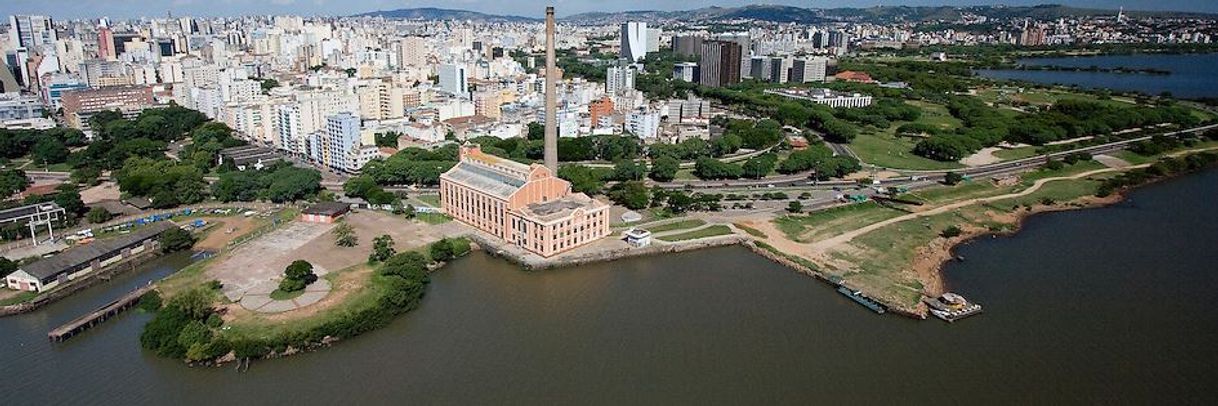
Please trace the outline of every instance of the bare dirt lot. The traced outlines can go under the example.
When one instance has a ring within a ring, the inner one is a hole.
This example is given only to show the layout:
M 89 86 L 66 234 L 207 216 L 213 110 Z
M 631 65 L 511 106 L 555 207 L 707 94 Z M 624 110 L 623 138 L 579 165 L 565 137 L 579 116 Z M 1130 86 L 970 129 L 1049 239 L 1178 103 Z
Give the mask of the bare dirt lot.
M 239 301 L 247 292 L 268 281 L 277 281 L 288 264 L 297 259 L 302 259 L 311 262 L 318 276 L 365 263 L 372 248 L 372 242 L 375 237 L 387 234 L 393 237 L 396 249 L 400 252 L 423 246 L 447 236 L 456 236 L 467 230 L 457 222 L 432 225 L 378 212 L 360 212 L 347 215 L 343 221 L 354 227 L 359 243 L 356 247 L 338 247 L 331 232 L 336 225 L 295 221 L 245 244 L 226 254 L 206 272 L 223 283 L 225 295 L 234 302 Z
M 256 225 L 255 219 L 248 217 L 233 216 L 231 217 L 204 217 L 202 219 L 212 224 L 212 230 L 200 241 L 195 246 L 196 250 L 216 251 L 222 248 L 234 239 L 251 231 Z

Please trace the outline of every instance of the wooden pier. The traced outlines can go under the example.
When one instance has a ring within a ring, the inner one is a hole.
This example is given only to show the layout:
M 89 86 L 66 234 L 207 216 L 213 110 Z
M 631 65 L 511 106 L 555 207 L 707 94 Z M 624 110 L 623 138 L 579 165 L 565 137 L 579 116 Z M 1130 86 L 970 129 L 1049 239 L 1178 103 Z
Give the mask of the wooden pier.
M 140 298 L 145 294 L 154 289 L 153 285 L 148 284 L 133 291 L 85 315 L 71 321 L 49 332 L 47 337 L 53 342 L 62 342 L 85 330 L 103 322 L 129 308 L 137 304 Z

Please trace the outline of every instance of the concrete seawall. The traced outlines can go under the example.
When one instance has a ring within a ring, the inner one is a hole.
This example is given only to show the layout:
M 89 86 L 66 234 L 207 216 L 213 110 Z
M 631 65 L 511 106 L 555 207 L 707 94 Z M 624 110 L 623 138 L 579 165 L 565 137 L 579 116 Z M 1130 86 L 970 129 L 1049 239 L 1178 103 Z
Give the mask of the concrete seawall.
M 550 259 L 528 254 L 523 255 L 514 250 L 499 248 L 504 242 L 476 232 L 465 236 L 490 255 L 505 259 L 520 266 L 526 270 L 541 270 L 612 261 L 627 258 L 689 251 L 735 245 L 742 245 L 754 253 L 800 273 L 836 287 L 839 283 L 830 280 L 820 271 L 762 247 L 751 238 L 737 234 L 663 244 L 655 244 L 641 248 L 626 248 L 606 250 L 582 254 L 565 254 Z M 918 312 L 914 309 L 907 309 L 888 303 L 881 302 L 892 313 L 916 319 L 926 319 L 925 315 Z
M 498 248 L 503 242 L 491 239 L 478 233 L 472 233 L 466 236 L 476 243 L 485 251 L 494 256 L 502 258 L 521 266 L 527 270 L 540 270 L 611 261 L 624 258 L 679 252 L 741 244 L 745 242 L 747 238 L 736 235 L 710 237 L 697 240 L 662 244 L 655 244 L 640 248 L 627 248 L 607 250 L 583 254 L 568 254 L 550 258 L 543 258 L 533 255 L 518 255 L 509 250 L 505 250 Z

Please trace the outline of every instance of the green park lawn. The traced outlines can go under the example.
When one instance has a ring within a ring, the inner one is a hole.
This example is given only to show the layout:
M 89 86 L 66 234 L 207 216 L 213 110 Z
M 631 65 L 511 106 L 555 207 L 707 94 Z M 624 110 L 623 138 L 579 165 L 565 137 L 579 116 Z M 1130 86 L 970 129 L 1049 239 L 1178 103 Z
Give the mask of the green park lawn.
M 896 128 L 908 122 L 894 122 L 887 128 L 862 132 L 848 147 L 865 163 L 884 168 L 920 170 L 932 170 L 955 169 L 963 166 L 957 162 L 942 162 L 915 155 L 911 152 L 919 139 L 908 137 L 897 137 L 895 134 Z M 933 125 L 948 131 L 961 126 L 961 122 L 950 114 L 943 105 L 919 101 L 908 101 L 907 103 L 921 108 L 922 114 L 914 123 Z
M 653 233 L 657 233 L 680 230 L 690 229 L 703 226 L 707 223 L 700 219 L 688 219 L 652 226 L 643 226 L 643 228 Z
M 832 237 L 860 227 L 902 215 L 902 211 L 882 206 L 873 201 L 863 203 L 841 206 L 815 212 L 805 215 L 787 215 L 774 220 L 775 225 L 790 240 L 800 242 L 809 242 Z
M 432 207 L 440 207 L 440 195 L 420 195 L 415 198 L 420 201 Z
M 669 242 L 683 241 L 718 236 L 733 234 L 731 228 L 726 225 L 719 224 L 696 230 L 673 235 L 658 237 L 658 239 Z

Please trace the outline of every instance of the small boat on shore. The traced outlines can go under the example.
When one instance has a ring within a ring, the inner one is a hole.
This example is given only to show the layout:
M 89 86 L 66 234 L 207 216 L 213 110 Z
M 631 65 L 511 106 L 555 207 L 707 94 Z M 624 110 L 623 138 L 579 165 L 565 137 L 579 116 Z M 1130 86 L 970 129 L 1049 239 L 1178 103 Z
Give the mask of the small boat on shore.
M 881 304 L 865 296 L 859 291 L 850 289 L 844 286 L 839 286 L 837 290 L 840 293 L 846 296 L 856 302 L 879 314 L 884 314 L 886 310 Z
M 961 295 L 948 292 L 936 298 L 926 298 L 922 301 L 929 307 L 929 311 L 935 316 L 950 323 L 982 312 L 982 307 L 978 304 L 970 302 Z

